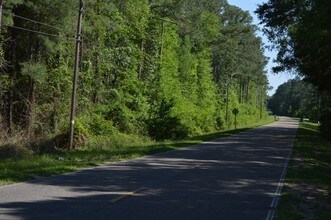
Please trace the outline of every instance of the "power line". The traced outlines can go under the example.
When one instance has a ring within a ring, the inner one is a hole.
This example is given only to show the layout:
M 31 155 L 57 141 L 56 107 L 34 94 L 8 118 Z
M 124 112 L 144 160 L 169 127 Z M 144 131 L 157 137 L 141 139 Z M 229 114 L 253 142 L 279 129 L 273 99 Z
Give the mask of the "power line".
M 64 31 L 60 28 L 46 23 L 41 22 L 28 18 L 18 15 L 15 14 L 10 12 L 4 11 L 3 12 L 4 14 L 11 15 L 18 18 L 28 21 L 36 23 L 42 25 L 55 29 L 62 31 Z
M 44 32 L 33 30 L 25 28 L 9 25 L 3 25 L 5 26 L 16 29 L 25 31 L 34 33 L 43 35 L 52 37 L 63 38 L 69 40 L 76 40 L 76 38 L 71 37 L 67 37 L 54 34 L 52 34 Z

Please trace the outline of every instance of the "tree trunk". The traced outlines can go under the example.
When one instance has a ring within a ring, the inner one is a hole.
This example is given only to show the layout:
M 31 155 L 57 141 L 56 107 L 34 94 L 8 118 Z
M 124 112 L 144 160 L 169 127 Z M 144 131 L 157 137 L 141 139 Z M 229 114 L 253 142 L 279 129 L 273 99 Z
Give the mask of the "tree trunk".
M 51 114 L 51 129 L 54 134 L 56 133 L 57 129 L 57 104 L 55 104 L 56 102 L 56 100 L 53 100 L 53 110 Z
M 229 111 L 228 107 L 229 103 L 229 86 L 230 82 L 228 82 L 226 88 L 226 118 L 225 119 L 227 123 L 229 120 L 229 115 L 228 117 Z
M 98 75 L 100 74 L 99 72 L 100 58 L 99 51 L 98 49 L 95 51 L 94 58 L 95 59 L 94 68 L 94 88 L 92 100 L 92 102 L 96 104 L 97 103 L 100 101 L 99 98 L 99 92 L 100 88 L 99 87 L 101 79 L 99 78 L 102 78 Z M 98 48 L 100 47 L 100 36 L 98 32 L 96 32 L 96 48 Z M 96 10 L 96 14 L 99 15 L 100 15 L 100 0 L 97 1 Z
M 139 67 L 138 75 L 138 79 L 141 79 L 142 77 L 143 64 L 144 60 L 143 51 L 144 53 L 144 44 L 145 44 L 143 40 L 141 43 L 141 50 L 142 56 L 141 61 Z
M 35 118 L 35 107 L 36 99 L 35 95 L 36 87 L 36 83 L 34 79 L 30 76 L 29 75 L 28 81 L 29 85 L 28 102 L 28 107 L 26 123 L 27 127 L 27 132 L 29 139 L 33 138 L 33 126 Z M 41 43 L 39 40 L 33 45 L 32 41 L 31 43 L 30 54 L 30 64 L 41 61 L 41 51 L 42 45 L 41 47 Z M 38 16 L 34 19 L 38 20 Z M 38 25 L 37 30 L 39 30 L 39 26 Z
M 262 114 L 263 100 L 263 94 L 262 96 L 263 91 L 263 87 L 261 85 L 260 90 L 260 119 L 262 119 Z
M 34 122 L 34 118 L 35 98 L 35 91 L 36 89 L 35 80 L 33 80 L 30 76 L 29 78 L 29 94 L 28 98 L 29 104 L 28 108 L 27 123 L 27 129 L 28 137 L 30 137 L 31 139 L 33 132 L 32 127 Z
M 250 81 L 248 78 L 246 86 L 246 93 L 245 91 L 246 97 L 246 104 L 249 100 L 249 89 Z
M 3 84 L 3 83 L 0 78 L 0 132 L 2 132 L 4 128 L 3 115 L 2 115 L 5 104 L 4 97 L 1 85 Z M 0 139 L 2 135 L 3 134 L 0 134 Z
M 239 86 L 239 103 L 242 103 L 242 99 L 243 89 L 243 81 L 244 80 L 240 79 Z
M 93 103 L 98 103 L 100 101 L 99 98 L 99 89 L 100 89 L 99 87 L 100 83 L 99 83 L 101 80 L 99 74 L 99 67 L 100 57 L 98 52 L 96 52 L 95 57 L 95 67 L 94 65 L 95 71 L 95 79 L 94 84 L 95 86 L 93 94 Z
M 8 121 L 8 131 L 9 135 L 12 135 L 13 129 L 13 108 L 14 90 L 14 83 L 15 75 L 16 75 L 14 72 L 10 74 L 10 78 L 8 94 L 8 106 L 7 110 L 8 118 L 7 123 Z

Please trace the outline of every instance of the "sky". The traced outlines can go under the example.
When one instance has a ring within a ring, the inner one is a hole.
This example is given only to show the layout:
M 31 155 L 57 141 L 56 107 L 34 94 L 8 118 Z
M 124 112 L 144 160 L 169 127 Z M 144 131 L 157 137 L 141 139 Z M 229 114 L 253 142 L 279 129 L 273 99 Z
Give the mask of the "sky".
M 273 87 L 273 89 L 268 91 L 268 95 L 271 95 L 275 93 L 275 91 L 278 87 L 278 86 L 291 79 L 295 77 L 293 74 L 287 73 L 282 73 L 276 74 L 272 73 L 272 67 L 277 65 L 273 62 L 273 60 L 276 56 L 277 52 L 275 51 L 270 51 L 267 49 L 265 49 L 265 56 L 270 58 L 268 64 L 266 68 L 268 72 L 267 76 L 268 76 L 269 85 Z M 257 17 L 254 12 L 256 9 L 258 4 L 262 4 L 263 2 L 267 2 L 267 0 L 228 0 L 228 3 L 236 6 L 243 9 L 245 11 L 249 11 L 251 15 L 253 18 L 253 23 L 257 25 L 258 25 L 259 21 Z M 263 32 L 259 32 L 258 35 L 262 37 L 263 43 L 266 45 L 270 45 L 270 43 L 266 37 L 261 33 Z M 262 28 L 261 24 L 259 27 Z

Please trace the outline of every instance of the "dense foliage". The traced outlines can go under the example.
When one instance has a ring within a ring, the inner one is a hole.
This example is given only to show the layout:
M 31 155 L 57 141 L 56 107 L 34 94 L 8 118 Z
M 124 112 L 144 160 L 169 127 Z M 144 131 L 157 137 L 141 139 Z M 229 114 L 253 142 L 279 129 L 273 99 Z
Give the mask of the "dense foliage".
M 292 117 L 308 118 L 308 119 L 316 122 L 320 120 L 320 111 L 324 103 L 323 96 L 319 93 L 315 87 L 308 83 L 304 81 L 297 77 L 286 82 L 279 86 L 274 94 L 269 101 L 268 106 L 274 114 L 279 115 L 291 116 Z
M 326 104 L 322 110 L 322 129 L 325 135 L 330 137 L 331 127 L 331 104 L 330 100 L 331 96 L 331 67 L 330 63 L 331 57 L 331 2 L 328 0 L 271 0 L 261 5 L 256 11 L 261 21 L 265 26 L 264 33 L 268 36 L 269 40 L 273 42 L 275 47 L 279 50 L 276 61 L 280 64 L 274 71 L 292 70 L 296 71 L 302 75 L 308 81 L 315 85 L 321 92 L 326 93 L 324 99 Z
M 217 130 L 233 126 L 234 120 L 231 112 L 233 108 L 239 107 L 238 124 L 246 124 L 266 116 L 265 105 L 267 81 L 264 69 L 267 60 L 263 55 L 261 39 L 255 36 L 255 27 L 249 14 L 236 7 L 229 5 L 226 0 L 180 0 L 132 0 L 120 1 L 84 0 L 83 38 L 78 85 L 77 119 L 75 125 L 76 141 L 84 142 L 88 137 L 115 135 L 120 132 L 151 136 L 156 139 L 178 138 Z M 59 1 L 55 0 L 7 0 L 4 4 L 2 31 L 2 42 L 0 88 L 0 117 L 2 140 L 17 133 L 29 139 L 59 137 L 67 132 L 68 126 L 75 41 L 73 39 L 77 21 L 78 0 Z M 55 35 L 54 37 L 26 31 L 17 27 Z M 28 18 L 39 22 L 32 22 L 21 17 Z M 47 27 L 41 23 L 52 24 Z

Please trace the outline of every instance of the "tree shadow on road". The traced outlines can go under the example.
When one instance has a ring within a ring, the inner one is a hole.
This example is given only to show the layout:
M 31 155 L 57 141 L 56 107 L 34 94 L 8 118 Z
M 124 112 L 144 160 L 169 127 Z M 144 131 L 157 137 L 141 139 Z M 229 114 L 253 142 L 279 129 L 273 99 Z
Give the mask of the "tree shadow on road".
M 296 128 L 272 128 L 262 130 L 256 129 L 225 139 L 217 139 L 198 145 L 132 160 L 83 169 L 73 173 L 39 179 L 25 183 L 20 186 L 7 186 L 6 195 L 16 194 L 18 198 L 12 201 L 0 198 L 0 218 L 35 219 L 220 219 L 220 215 L 227 219 L 259 219 L 266 216 L 272 197 L 281 175 L 282 169 L 291 148 L 291 139 L 295 133 Z M 192 145 L 198 137 L 190 142 L 179 142 L 180 146 Z M 28 201 L 21 201 L 28 193 L 30 197 Z M 157 145 L 152 153 L 161 152 Z M 171 149 L 171 144 L 162 146 Z M 208 138 L 212 136 L 204 136 L 197 139 Z

